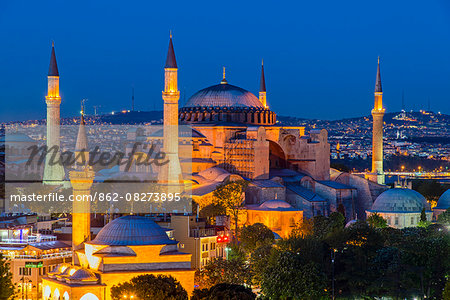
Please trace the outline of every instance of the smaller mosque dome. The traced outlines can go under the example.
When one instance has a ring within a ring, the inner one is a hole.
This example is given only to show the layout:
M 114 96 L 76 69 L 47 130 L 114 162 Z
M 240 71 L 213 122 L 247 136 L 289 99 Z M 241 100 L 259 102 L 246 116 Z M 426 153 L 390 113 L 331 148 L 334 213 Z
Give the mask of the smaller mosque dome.
M 288 208 L 292 208 L 292 206 L 288 203 L 282 200 L 278 200 L 274 199 L 275 200 L 269 200 L 263 203 L 258 207 L 261 209 L 277 209 L 284 208 L 284 209 Z
M 429 205 L 426 200 L 424 196 L 417 192 L 413 190 L 404 188 L 394 188 L 386 191 L 379 195 L 372 206 L 371 212 L 395 212 L 402 213 L 421 212 L 424 206 L 426 210 L 429 210 Z
M 449 189 L 441 195 L 439 199 L 435 208 L 433 209 L 440 209 L 445 210 L 449 208 L 450 208 L 450 189 Z
M 116 219 L 106 225 L 90 243 L 98 245 L 121 246 L 150 245 L 161 245 L 176 244 L 177 242 L 169 239 L 164 229 L 148 218 L 134 215 L 128 215 Z
M 66 283 L 67 282 L 94 282 L 94 283 L 98 281 L 98 279 L 93 272 L 87 269 L 83 268 L 79 268 L 73 267 L 70 272 L 72 274 L 65 278 Z

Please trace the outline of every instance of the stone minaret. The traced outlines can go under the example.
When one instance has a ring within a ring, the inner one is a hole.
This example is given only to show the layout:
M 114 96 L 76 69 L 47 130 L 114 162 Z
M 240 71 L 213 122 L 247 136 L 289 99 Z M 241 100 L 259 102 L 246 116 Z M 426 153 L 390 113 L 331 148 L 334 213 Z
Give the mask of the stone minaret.
M 267 108 L 266 91 L 265 81 L 264 68 L 263 62 L 262 60 L 261 71 L 261 76 L 260 85 L 259 98 L 260 102 L 264 105 L 265 108 Z
M 76 167 L 82 169 L 87 165 L 88 165 L 89 158 L 89 154 L 87 141 L 85 124 L 84 115 L 84 105 L 82 105 L 81 110 L 80 124 L 79 127 L 76 143 L 75 149 Z
M 64 177 L 64 167 L 59 163 L 60 155 L 60 107 L 61 99 L 59 91 L 59 75 L 54 47 L 54 43 L 52 43 L 52 49 L 48 75 L 48 95 L 46 96 L 47 112 L 47 144 L 48 154 L 46 155 L 46 159 L 44 171 L 44 184 L 61 184 Z
M 385 111 L 383 107 L 382 98 L 382 90 L 380 68 L 380 61 L 378 56 L 378 62 L 376 82 L 374 96 L 375 97 L 374 108 L 372 111 L 373 121 L 373 128 L 372 151 L 372 176 L 373 180 L 380 184 L 384 184 L 385 180 L 383 169 L 383 119 Z
M 93 183 L 94 177 L 94 173 L 90 167 L 86 167 L 84 170 L 78 171 L 70 171 L 69 175 L 71 184 L 73 189 L 73 194 L 74 200 L 72 206 L 72 249 L 75 250 L 82 248 L 84 242 L 89 241 L 91 236 L 90 233 L 90 202 L 87 197 L 90 195 L 90 189 Z M 76 259 L 75 254 L 72 259 Z M 84 198 L 84 201 L 80 200 Z
M 72 246 L 73 250 L 77 250 L 83 247 L 83 243 L 90 240 L 90 201 L 88 201 L 90 193 L 90 189 L 93 183 L 94 177 L 94 173 L 91 166 L 88 165 L 89 155 L 87 151 L 88 146 L 87 141 L 84 118 L 82 110 L 79 129 L 75 149 L 75 153 L 78 157 L 76 167 L 76 169 L 70 172 L 69 176 L 73 191 L 74 200 L 72 206 Z M 73 262 L 78 265 L 77 256 L 73 254 Z
M 163 183 L 167 183 L 172 192 L 179 192 L 180 184 L 182 181 L 182 174 L 179 160 L 178 121 L 178 103 L 180 96 L 177 84 L 177 71 L 178 71 L 171 34 L 170 37 L 168 52 L 164 69 L 165 73 L 165 81 L 164 90 L 162 93 L 162 97 L 164 101 L 164 124 L 163 131 L 164 133 L 163 150 L 169 163 L 162 166 L 160 174 L 159 181 Z

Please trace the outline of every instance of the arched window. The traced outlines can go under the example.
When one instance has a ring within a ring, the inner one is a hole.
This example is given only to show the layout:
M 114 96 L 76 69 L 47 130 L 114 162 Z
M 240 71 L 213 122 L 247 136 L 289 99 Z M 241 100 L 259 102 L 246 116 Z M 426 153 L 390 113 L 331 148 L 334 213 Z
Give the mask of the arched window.
M 60 293 L 58 289 L 59 288 L 56 288 L 53 294 L 53 295 L 52 299 L 55 300 L 60 300 Z
M 63 300 L 69 300 L 70 299 L 69 296 L 68 292 L 66 291 L 63 296 Z
M 81 300 L 99 300 L 99 298 L 95 295 L 91 293 L 87 293 L 83 295 L 80 299 Z
M 45 286 L 43 293 L 43 298 L 44 300 L 48 300 L 49 299 L 51 294 L 51 290 L 50 286 L 46 285 L 48 286 Z

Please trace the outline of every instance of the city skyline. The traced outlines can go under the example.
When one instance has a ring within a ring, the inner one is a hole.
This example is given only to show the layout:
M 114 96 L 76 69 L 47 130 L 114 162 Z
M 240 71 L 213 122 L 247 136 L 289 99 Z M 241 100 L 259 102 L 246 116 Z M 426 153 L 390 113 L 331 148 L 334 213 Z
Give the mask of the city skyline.
M 180 107 L 201 87 L 218 83 L 221 79 L 223 65 L 227 67 L 227 80 L 254 93 L 258 92 L 260 63 L 263 58 L 265 65 L 268 105 L 280 114 L 308 118 L 332 119 L 368 115 L 375 83 L 376 59 L 380 54 L 383 71 L 384 101 L 387 112 L 401 110 L 403 92 L 407 109 L 427 109 L 429 101 L 433 110 L 448 114 L 445 84 L 450 78 L 450 63 L 445 54 L 450 48 L 450 41 L 445 38 L 449 25 L 445 17 L 450 11 L 444 2 L 437 1 L 423 9 L 436 18 L 419 19 L 417 14 L 422 8 L 413 3 L 407 7 L 400 4 L 392 5 L 390 10 L 371 9 L 364 4 L 348 12 L 348 7 L 327 7 L 321 11 L 313 4 L 298 5 L 299 14 L 277 8 L 271 11 L 263 5 L 255 7 L 255 13 L 264 17 L 255 17 L 255 22 L 236 17 L 251 11 L 250 4 L 243 4 L 239 12 L 223 7 L 217 14 L 217 21 L 211 26 L 206 26 L 213 16 L 203 16 L 201 7 L 188 9 L 182 4 L 174 5 L 169 19 L 156 14 L 165 7 L 154 6 L 154 11 L 145 6 L 141 11 L 111 3 L 108 9 L 102 10 L 101 4 L 87 4 L 84 8 L 76 7 L 66 14 L 67 4 L 48 5 L 3 4 L 0 21 L 5 29 L 2 33 L 4 40 L 10 41 L 9 46 L 0 50 L 0 55 L 4 71 L 0 76 L 2 93 L 6 100 L 0 118 L 6 121 L 44 118 L 45 75 L 48 65 L 51 41 L 54 40 L 61 76 L 61 117 L 74 116 L 78 113 L 80 99 L 87 98 L 87 113 L 93 113 L 93 106 L 100 106 L 103 113 L 131 108 L 132 87 L 135 91 L 135 110 L 162 110 L 161 91 L 159 84 L 162 80 L 161 63 L 165 55 L 166 40 L 170 29 L 174 31 L 174 42 L 177 52 L 180 71 Z M 7 12 L 23 11 L 22 17 L 11 19 Z M 341 22 L 333 26 L 333 20 L 349 17 L 349 23 Z M 284 14 L 293 18 L 298 17 L 298 22 L 283 21 Z M 28 31 L 29 22 L 36 24 L 36 30 Z M 108 29 L 107 34 L 98 35 L 95 30 Z M 354 13 L 362 8 L 367 18 Z M 356 18 L 362 26 L 349 26 Z M 185 15 L 192 14 L 194 22 Z M 25 104 L 20 108 L 16 108 L 19 102 Z

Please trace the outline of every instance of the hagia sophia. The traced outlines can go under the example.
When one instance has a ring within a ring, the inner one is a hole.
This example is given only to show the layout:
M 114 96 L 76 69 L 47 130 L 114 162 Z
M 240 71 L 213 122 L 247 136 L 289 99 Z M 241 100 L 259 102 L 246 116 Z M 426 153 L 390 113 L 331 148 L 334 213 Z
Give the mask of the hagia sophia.
M 424 197 L 411 189 L 399 186 L 391 189 L 384 184 L 383 163 L 383 108 L 380 63 L 378 59 L 373 116 L 373 145 L 372 170 L 363 177 L 330 168 L 330 148 L 327 129 L 313 129 L 306 133 L 304 127 L 282 125 L 267 103 L 270 93 L 266 88 L 264 65 L 261 66 L 259 96 L 234 84 L 224 71 L 221 80 L 209 87 L 203 88 L 189 98 L 185 105 L 179 109 L 178 67 L 171 35 L 164 69 L 165 79 L 162 95 L 164 103 L 164 133 L 158 137 L 138 130 L 127 135 L 129 143 L 138 140 L 149 144 L 158 143 L 169 157 L 169 163 L 161 168 L 160 179 L 178 189 L 188 181 L 192 198 L 198 211 L 211 203 L 214 191 L 221 184 L 241 180 L 250 182 L 243 196 L 244 205 L 239 226 L 263 223 L 279 238 L 288 237 L 292 229 L 305 218 L 312 218 L 318 215 L 328 216 L 333 212 L 341 212 L 349 224 L 357 219 L 365 220 L 371 213 L 378 213 L 386 219 L 389 226 L 400 228 L 417 225 L 423 208 L 429 221 L 450 206 L 450 195 L 448 190 L 433 211 Z M 192 253 L 187 243 L 169 237 L 165 229 L 147 217 L 133 215 L 123 216 L 111 221 L 92 239 L 89 204 L 74 203 L 72 223 L 72 262 L 59 265 L 42 279 L 42 295 L 44 300 L 55 299 L 110 300 L 110 287 L 142 274 L 167 274 L 176 278 L 189 294 L 194 290 L 194 270 L 204 263 Z M 47 117 L 47 147 L 59 145 L 60 134 L 59 130 L 61 98 L 59 94 L 59 76 L 54 46 L 52 49 L 48 76 Z M 96 175 L 88 164 L 67 171 L 74 194 L 89 194 Z M 65 171 L 58 167 L 45 165 L 44 182 L 52 186 L 64 180 Z M 88 150 L 88 140 L 82 113 L 75 151 L 79 153 Z M 189 173 L 179 158 L 179 153 L 189 151 L 191 159 Z M 179 125 L 187 126 L 193 131 L 188 137 L 179 135 Z M 192 218 L 184 223 L 179 219 L 180 224 L 197 224 Z M 140 173 L 149 171 L 135 168 L 129 172 Z M 174 238 L 182 235 L 175 229 Z M 224 227 L 233 228 L 226 221 Z

